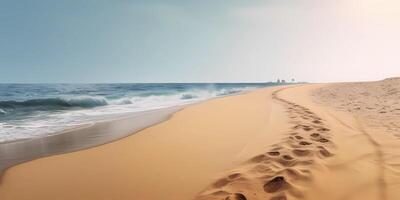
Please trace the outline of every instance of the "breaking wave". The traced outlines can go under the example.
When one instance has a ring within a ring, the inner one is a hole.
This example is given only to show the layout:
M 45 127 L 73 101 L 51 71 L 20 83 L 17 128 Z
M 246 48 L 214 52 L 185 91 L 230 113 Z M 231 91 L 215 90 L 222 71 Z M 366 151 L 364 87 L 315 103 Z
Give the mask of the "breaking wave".
M 100 97 L 76 97 L 74 98 L 51 98 L 37 99 L 33 99 L 22 101 L 0 101 L 0 109 L 1 107 L 0 114 L 4 109 L 10 108 L 14 109 L 32 107 L 37 107 L 35 108 L 41 107 L 44 109 L 49 107 L 49 110 L 56 109 L 64 109 L 74 107 L 89 108 L 108 105 L 107 99 Z
M 138 112 L 192 103 L 212 98 L 229 95 L 262 87 L 270 84 L 222 83 L 220 84 L 203 84 L 189 83 L 185 84 L 175 83 L 168 84 L 150 83 L 148 84 L 0 84 L 0 142 L 53 134 L 66 129 L 84 124 L 89 124 L 104 120 L 113 119 L 117 116 Z

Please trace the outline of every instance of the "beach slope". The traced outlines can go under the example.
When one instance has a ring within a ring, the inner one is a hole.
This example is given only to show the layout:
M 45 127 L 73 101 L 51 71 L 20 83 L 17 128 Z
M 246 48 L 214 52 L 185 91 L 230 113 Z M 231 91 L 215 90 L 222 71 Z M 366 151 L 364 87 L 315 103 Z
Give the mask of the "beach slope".
M 198 192 L 225 171 L 239 164 L 258 152 L 279 141 L 281 136 L 279 129 L 286 123 L 280 119 L 286 119 L 283 108 L 273 105 L 271 94 L 275 89 L 263 89 L 247 94 L 214 99 L 206 102 L 194 105 L 174 114 L 169 120 L 117 141 L 90 149 L 38 159 L 11 168 L 5 171 L 2 177 L 0 188 L 0 199 L 8 200 L 25 199 L 97 199 L 156 199 L 185 200 L 193 198 Z M 278 115 L 271 115 L 274 111 Z
M 76 152 L 43 158 L 21 164 L 6 170 L 0 184 L 0 199 L 8 200 L 37 199 L 97 199 L 195 200 L 266 200 L 304 199 L 311 200 L 323 199 L 328 200 L 375 200 L 398 199 L 400 195 L 398 182 L 400 169 L 400 145 L 396 134 L 398 118 L 397 104 L 398 78 L 373 83 L 313 84 L 267 88 L 241 95 L 219 98 L 188 107 L 176 113 L 168 120 L 120 140 L 97 147 Z M 366 90 L 369 98 L 364 97 Z

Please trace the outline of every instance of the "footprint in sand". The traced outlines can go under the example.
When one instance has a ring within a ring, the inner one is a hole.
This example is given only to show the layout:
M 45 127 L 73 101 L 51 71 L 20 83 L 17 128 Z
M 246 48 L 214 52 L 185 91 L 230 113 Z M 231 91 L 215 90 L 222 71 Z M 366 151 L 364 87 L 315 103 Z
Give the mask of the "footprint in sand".
M 322 143 L 326 143 L 331 141 L 325 138 L 322 137 L 317 140 L 317 141 Z
M 273 197 L 269 200 L 287 200 L 286 196 L 274 196 L 276 197 Z
M 310 154 L 310 151 L 309 150 L 301 149 L 296 149 L 292 150 L 293 154 L 295 154 L 297 156 L 306 156 Z
M 329 157 L 333 155 L 333 154 L 324 147 L 322 146 L 318 146 L 320 154 L 325 157 Z
M 289 160 L 287 161 L 292 160 L 294 159 L 292 156 L 288 155 L 284 155 L 281 157 L 285 160 Z
M 313 144 L 312 143 L 304 141 L 300 141 L 302 142 L 299 142 L 299 144 L 305 146 Z
M 314 138 L 316 138 L 320 137 L 320 134 L 316 133 L 312 133 L 310 136 Z
M 315 124 L 319 124 L 323 123 L 319 120 L 318 120 L 311 121 Z
M 286 189 L 288 186 L 288 184 L 283 176 L 278 176 L 269 181 L 264 185 L 264 191 L 268 193 L 274 193 L 281 190 Z
M 331 130 L 327 128 L 322 127 L 324 128 L 319 128 L 318 131 L 321 131 L 326 132 Z
M 225 198 L 225 200 L 247 200 L 246 196 L 240 193 L 234 193 L 236 194 L 231 194 L 231 195 Z
M 313 130 L 313 128 L 306 126 L 302 129 L 305 131 L 309 131 Z
M 296 135 L 295 138 L 299 140 L 302 140 L 304 138 L 302 136 Z
M 229 174 L 228 179 L 233 180 L 234 180 L 239 178 L 243 175 L 239 173 L 234 173 L 230 175 Z
M 273 156 L 279 156 L 280 154 L 280 152 L 278 151 L 271 151 L 267 153 L 268 155 Z

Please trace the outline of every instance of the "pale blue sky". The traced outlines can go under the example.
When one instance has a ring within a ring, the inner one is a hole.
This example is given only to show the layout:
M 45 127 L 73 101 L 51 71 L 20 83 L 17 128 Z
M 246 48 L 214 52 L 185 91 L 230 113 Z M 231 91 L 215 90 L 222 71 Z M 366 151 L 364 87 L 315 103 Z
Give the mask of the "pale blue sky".
M 399 14 L 400 4 L 393 0 L 382 1 L 374 0 L 357 1 L 351 0 L 324 1 L 318 0 L 256 0 L 252 1 L 226 0 L 181 1 L 87 0 L 57 0 L 0 0 L 0 82 L 257 82 L 274 80 L 278 77 L 288 79 L 293 77 L 299 80 L 320 82 L 335 81 L 370 80 L 400 75 L 400 60 L 398 54 L 400 50 L 400 19 Z

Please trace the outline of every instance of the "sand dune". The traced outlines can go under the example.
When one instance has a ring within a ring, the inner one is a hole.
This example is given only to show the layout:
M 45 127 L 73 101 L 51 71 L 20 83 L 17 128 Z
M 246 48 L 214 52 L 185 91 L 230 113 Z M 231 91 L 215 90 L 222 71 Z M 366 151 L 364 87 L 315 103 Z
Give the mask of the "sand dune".
M 169 120 L 128 137 L 115 142 L 82 151 L 39 159 L 13 167 L 5 172 L 0 187 L 0 199 L 10 200 L 29 199 L 86 199 L 203 200 L 282 200 L 290 199 L 323 200 L 396 200 L 400 198 L 400 146 L 397 130 L 400 118 L 397 111 L 399 103 L 400 79 L 389 79 L 380 82 L 331 84 L 313 84 L 285 87 L 268 88 L 242 95 L 216 99 L 189 107 L 177 113 Z

